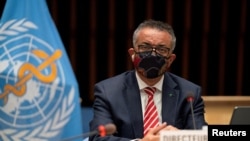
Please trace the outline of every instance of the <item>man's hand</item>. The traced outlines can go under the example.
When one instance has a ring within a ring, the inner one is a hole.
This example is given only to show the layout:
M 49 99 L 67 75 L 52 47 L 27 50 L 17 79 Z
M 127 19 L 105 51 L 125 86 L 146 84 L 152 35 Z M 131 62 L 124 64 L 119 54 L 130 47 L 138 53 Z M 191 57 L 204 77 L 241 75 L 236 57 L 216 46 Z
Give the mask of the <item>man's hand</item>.
M 160 131 L 165 130 L 179 130 L 179 129 L 171 125 L 167 125 L 167 123 L 165 122 L 163 123 L 158 126 L 154 128 L 149 129 L 148 133 L 144 136 L 145 137 L 140 140 L 142 141 L 160 141 Z
M 144 136 L 145 137 L 140 140 L 142 141 L 159 141 L 160 140 L 160 136 L 159 132 L 165 128 L 167 127 L 167 125 L 165 121 L 164 123 L 160 124 L 160 125 L 154 128 L 149 129 L 148 133 Z
M 164 129 L 161 130 L 179 130 L 179 129 L 171 125 L 167 125 Z

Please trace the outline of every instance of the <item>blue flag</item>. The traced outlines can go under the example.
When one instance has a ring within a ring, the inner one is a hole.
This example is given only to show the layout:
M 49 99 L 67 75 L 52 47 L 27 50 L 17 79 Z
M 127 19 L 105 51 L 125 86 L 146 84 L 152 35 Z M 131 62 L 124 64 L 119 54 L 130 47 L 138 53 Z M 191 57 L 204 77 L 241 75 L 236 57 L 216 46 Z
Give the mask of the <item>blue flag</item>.
M 45 0 L 7 0 L 0 23 L 0 141 L 57 141 L 80 135 L 83 130 L 82 128 L 80 99 L 78 85 L 66 52 L 57 30 L 51 17 Z

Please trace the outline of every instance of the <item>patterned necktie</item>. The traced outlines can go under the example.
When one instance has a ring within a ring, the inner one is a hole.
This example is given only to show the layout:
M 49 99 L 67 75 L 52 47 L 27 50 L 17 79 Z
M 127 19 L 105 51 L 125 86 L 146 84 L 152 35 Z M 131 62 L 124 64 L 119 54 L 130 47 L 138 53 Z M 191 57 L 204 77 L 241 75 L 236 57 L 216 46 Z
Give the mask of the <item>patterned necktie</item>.
M 157 126 L 158 124 L 159 126 L 159 119 L 156 106 L 154 103 L 153 97 L 156 90 L 156 88 L 152 87 L 146 87 L 144 90 L 148 96 L 148 102 L 146 106 L 146 109 L 144 115 L 144 134 L 145 136 L 149 129 L 149 128 L 153 128 Z

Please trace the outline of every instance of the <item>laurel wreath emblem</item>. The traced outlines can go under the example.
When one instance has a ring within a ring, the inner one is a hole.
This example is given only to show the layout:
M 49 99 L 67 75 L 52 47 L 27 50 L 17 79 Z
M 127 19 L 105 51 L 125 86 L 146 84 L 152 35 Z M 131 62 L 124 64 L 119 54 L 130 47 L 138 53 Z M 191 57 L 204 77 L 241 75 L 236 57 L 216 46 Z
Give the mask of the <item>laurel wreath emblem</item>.
M 24 18 L 20 20 L 15 20 L 15 19 L 7 21 L 5 24 L 1 25 L 0 30 L 0 41 L 3 40 L 4 40 L 8 37 L 6 36 L 12 36 L 20 34 L 21 32 L 25 32 L 29 30 L 30 29 L 36 29 L 38 28 L 35 24 L 30 21 L 28 21 Z
M 39 126 L 32 129 L 28 129 L 20 130 L 13 128 L 0 129 L 0 140 L 2 139 L 5 141 L 37 141 L 47 141 L 57 136 L 61 131 L 65 125 L 69 122 L 71 115 L 71 114 L 75 108 L 74 97 L 75 97 L 75 93 L 74 88 L 72 88 L 67 96 L 66 93 L 63 98 L 61 103 L 61 107 L 58 107 L 56 111 L 55 112 L 54 116 L 49 119 L 43 124 Z M 26 32 L 30 29 L 38 29 L 38 28 L 33 22 L 29 21 L 28 22 L 25 18 L 20 20 L 13 19 L 6 22 L 4 24 L 0 23 L 0 41 L 5 39 L 9 36 L 13 36 L 18 35 L 24 32 Z
M 62 103 L 62 107 L 58 108 L 53 119 L 48 120 L 46 123 L 34 129 L 28 130 L 24 130 L 20 131 L 13 129 L 8 129 L 0 130 L 0 134 L 3 140 L 6 141 L 17 141 L 21 140 L 34 141 L 48 141 L 48 139 L 54 137 L 59 134 L 62 128 L 67 124 L 70 119 L 70 115 L 74 109 L 75 106 L 74 101 L 74 91 L 71 90 L 70 94 L 68 96 L 64 96 Z

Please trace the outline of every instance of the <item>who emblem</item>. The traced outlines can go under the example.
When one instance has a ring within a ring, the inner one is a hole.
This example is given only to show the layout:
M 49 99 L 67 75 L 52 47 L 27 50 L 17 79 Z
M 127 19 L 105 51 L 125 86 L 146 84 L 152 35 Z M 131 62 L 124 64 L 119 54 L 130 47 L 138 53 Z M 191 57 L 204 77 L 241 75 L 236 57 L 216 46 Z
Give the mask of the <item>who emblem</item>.
M 28 33 L 12 38 L 6 38 L 6 41 L 0 45 L 0 113 L 0 135 L 3 140 L 27 140 L 31 139 L 36 140 L 44 139 L 50 140 L 59 135 L 61 131 L 60 129 L 68 123 L 71 114 L 75 107 L 73 100 L 75 92 L 74 88 L 66 85 L 65 73 L 62 66 L 60 59 L 62 56 L 62 50 L 56 50 L 48 43 L 42 39 Z

